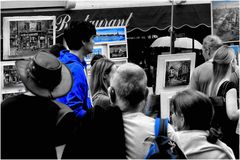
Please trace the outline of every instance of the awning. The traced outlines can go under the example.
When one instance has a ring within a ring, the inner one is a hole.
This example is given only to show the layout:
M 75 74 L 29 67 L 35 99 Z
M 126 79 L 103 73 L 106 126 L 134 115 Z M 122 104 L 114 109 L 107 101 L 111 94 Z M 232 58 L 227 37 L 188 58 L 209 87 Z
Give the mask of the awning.
M 169 27 L 171 22 L 171 6 L 155 6 L 149 7 L 118 8 L 104 9 L 99 9 L 77 10 L 60 11 L 32 12 L 33 11 L 18 13 L 6 13 L 2 12 L 2 17 L 9 16 L 44 16 L 48 15 L 51 16 L 55 15 L 57 24 L 57 32 L 56 34 L 58 38 L 63 32 L 64 27 L 66 27 L 70 21 L 74 20 L 78 20 L 80 21 L 84 20 L 88 21 L 92 23 L 97 27 L 122 26 L 127 26 L 127 32 L 130 32 L 136 29 L 139 29 L 143 31 L 147 31 L 152 28 L 156 28 L 160 30 L 163 30 Z M 203 4 L 197 4 L 179 5 L 175 5 L 174 14 L 174 28 L 180 28 L 184 26 L 188 26 L 192 28 L 196 28 L 200 25 L 204 25 L 207 27 L 211 27 L 211 9 L 210 4 L 207 3 Z

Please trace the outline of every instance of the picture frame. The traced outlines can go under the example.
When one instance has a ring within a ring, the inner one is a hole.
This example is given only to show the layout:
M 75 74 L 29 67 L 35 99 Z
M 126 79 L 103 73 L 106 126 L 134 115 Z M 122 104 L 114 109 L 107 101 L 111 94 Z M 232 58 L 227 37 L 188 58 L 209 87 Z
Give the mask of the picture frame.
M 170 109 L 171 111 L 170 107 L 170 103 L 171 99 L 176 93 L 176 91 L 171 91 L 169 92 L 162 92 L 160 96 L 160 103 L 161 103 L 160 107 L 161 107 L 160 109 L 161 113 L 161 117 L 164 118 L 170 118 Z
M 28 58 L 34 55 L 40 50 L 47 50 L 51 48 L 51 46 L 55 44 L 56 30 L 56 17 L 54 16 L 18 16 L 14 17 L 3 17 L 3 53 L 1 57 L 2 61 L 22 59 Z
M 96 35 L 94 39 L 95 44 L 111 43 L 122 42 L 127 42 L 127 40 L 126 27 L 100 27 L 96 28 Z
M 122 65 L 123 64 L 127 63 L 128 62 L 127 59 L 117 59 L 119 60 L 114 60 L 116 66 L 118 67 Z
M 114 44 L 108 44 L 108 58 L 113 60 L 115 59 L 119 59 L 128 58 L 128 50 L 127 43 L 116 43 Z
M 195 67 L 196 54 L 197 53 L 194 52 L 190 53 L 183 53 L 164 55 L 158 55 L 157 66 L 156 90 L 156 94 L 161 94 L 161 92 L 166 91 L 176 91 L 184 89 L 189 85 L 190 78 L 193 70 Z
M 101 55 L 106 56 L 104 50 L 104 46 L 94 46 L 93 48 L 93 52 L 92 53 L 88 55 L 84 58 L 86 62 L 90 64 L 90 62 L 93 56 L 96 55 L 100 54 Z
M 239 40 L 239 8 L 240 2 L 238 1 L 234 1 L 230 0 L 224 1 L 215 0 L 211 1 L 211 7 L 212 21 L 211 19 L 212 27 L 212 34 L 220 37 L 224 43 L 234 42 L 238 42 Z
M 21 92 L 26 90 L 24 85 L 21 80 L 20 77 L 17 72 L 15 65 L 15 61 L 9 61 L 7 62 L 1 62 L 1 76 L 2 74 L 1 83 L 1 88 L 3 93 L 7 91 L 16 91 Z

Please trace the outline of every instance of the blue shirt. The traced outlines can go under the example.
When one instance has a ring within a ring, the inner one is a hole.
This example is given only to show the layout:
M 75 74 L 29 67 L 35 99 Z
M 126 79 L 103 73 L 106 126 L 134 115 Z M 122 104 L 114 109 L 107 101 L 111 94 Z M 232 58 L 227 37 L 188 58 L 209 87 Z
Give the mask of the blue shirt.
M 81 118 L 86 114 L 86 110 L 92 108 L 89 89 L 86 75 L 84 71 L 86 67 L 86 63 L 84 60 L 82 61 L 75 55 L 71 53 L 67 50 L 61 50 L 59 60 L 63 63 L 68 67 L 72 74 L 73 80 L 73 84 L 72 88 L 68 94 L 62 97 L 58 98 L 57 97 L 57 101 L 61 102 L 69 106 L 74 112 L 77 116 Z

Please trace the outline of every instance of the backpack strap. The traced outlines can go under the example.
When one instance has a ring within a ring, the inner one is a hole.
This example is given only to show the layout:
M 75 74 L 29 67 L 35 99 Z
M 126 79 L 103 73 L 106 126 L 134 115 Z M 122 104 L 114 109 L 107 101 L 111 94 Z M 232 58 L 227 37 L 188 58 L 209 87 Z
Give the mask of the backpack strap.
M 155 137 L 157 137 L 161 135 L 162 136 L 167 136 L 168 121 L 168 118 L 164 119 L 160 118 L 157 117 L 155 120 Z
M 227 90 L 227 88 L 230 82 L 228 81 L 224 81 L 226 82 L 223 82 L 219 89 L 220 89 L 221 92 L 216 95 L 219 96 L 225 97 Z

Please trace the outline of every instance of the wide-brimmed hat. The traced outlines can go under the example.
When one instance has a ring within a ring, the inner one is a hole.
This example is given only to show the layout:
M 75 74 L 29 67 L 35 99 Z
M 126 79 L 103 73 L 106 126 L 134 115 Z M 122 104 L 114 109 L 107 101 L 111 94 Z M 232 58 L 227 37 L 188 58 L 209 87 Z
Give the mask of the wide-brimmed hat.
M 24 83 L 25 87 L 34 94 L 39 96 L 54 99 L 58 97 L 61 97 L 67 94 L 70 90 L 72 86 L 73 81 L 71 73 L 67 67 L 56 58 L 56 57 L 45 51 L 39 51 L 34 57 L 28 60 L 22 60 L 16 61 L 16 67 L 19 74 L 23 83 Z

